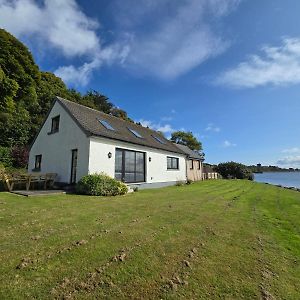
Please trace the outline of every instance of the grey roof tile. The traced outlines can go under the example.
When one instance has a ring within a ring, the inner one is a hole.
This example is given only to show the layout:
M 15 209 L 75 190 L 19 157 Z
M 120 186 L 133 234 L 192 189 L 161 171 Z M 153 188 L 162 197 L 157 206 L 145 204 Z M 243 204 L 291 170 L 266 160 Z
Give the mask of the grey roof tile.
M 200 159 L 198 160 L 203 160 L 203 156 L 202 156 L 198 153 L 190 149 L 188 146 L 180 144 L 173 144 L 177 147 L 186 154 L 187 154 L 189 158 Z
M 115 117 L 68 100 L 56 96 L 56 98 L 84 131 L 91 136 L 95 136 L 118 140 L 130 143 L 173 152 L 182 154 L 186 154 L 182 150 L 174 145 L 174 144 L 159 133 L 155 131 L 125 120 Z M 109 123 L 115 130 L 109 130 L 98 121 L 103 120 Z M 132 133 L 129 129 L 132 129 L 142 136 L 142 138 L 138 137 Z M 153 137 L 156 136 L 165 143 L 162 143 Z

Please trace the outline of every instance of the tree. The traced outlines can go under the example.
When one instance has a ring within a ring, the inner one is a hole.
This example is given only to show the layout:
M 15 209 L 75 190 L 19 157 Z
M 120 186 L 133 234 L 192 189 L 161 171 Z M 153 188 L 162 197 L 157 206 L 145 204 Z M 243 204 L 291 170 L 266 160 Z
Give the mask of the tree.
M 128 117 L 127 112 L 117 107 L 113 107 L 110 112 L 110 114 L 114 116 L 122 119 L 125 120 L 132 122 L 134 121 Z M 141 125 L 140 123 L 139 125 Z
M 251 171 L 244 165 L 243 164 L 231 161 L 231 162 L 220 163 L 219 165 L 215 167 L 215 170 L 224 178 L 230 179 L 231 178 L 242 179 L 246 179 L 253 180 L 253 175 Z
M 199 141 L 197 139 L 192 133 L 192 132 L 177 131 L 172 133 L 171 138 L 170 140 L 175 143 L 178 144 L 186 145 L 187 146 L 192 150 L 199 152 L 203 151 L 202 150 L 202 143 Z
M 114 106 L 106 96 L 96 91 L 89 91 L 84 95 L 73 89 L 69 89 L 61 79 L 50 72 L 41 72 L 35 62 L 28 48 L 12 35 L 4 30 L 0 28 L 0 131 L 1 133 L 0 146 L 11 147 L 15 145 L 22 146 L 26 146 L 32 142 L 42 123 L 55 97 L 59 96 L 67 99 L 124 119 L 129 120 L 126 112 Z
M 108 114 L 110 113 L 112 108 L 114 107 L 112 103 L 110 102 L 108 97 L 94 90 L 92 91 L 88 91 L 82 98 L 80 102 L 84 105 L 103 112 Z

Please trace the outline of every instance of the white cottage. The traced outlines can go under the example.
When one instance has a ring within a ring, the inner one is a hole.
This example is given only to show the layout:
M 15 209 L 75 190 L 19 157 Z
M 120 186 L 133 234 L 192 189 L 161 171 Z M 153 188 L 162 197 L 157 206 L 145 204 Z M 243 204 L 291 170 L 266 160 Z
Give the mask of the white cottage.
M 183 151 L 157 132 L 139 125 L 121 119 L 58 97 L 57 96 L 43 124 L 30 149 L 28 173 L 58 173 L 57 182 L 64 184 L 74 184 L 84 175 L 103 172 L 132 186 L 147 187 L 158 187 L 172 185 L 179 181 L 186 181 L 187 177 L 185 160 L 186 155 Z

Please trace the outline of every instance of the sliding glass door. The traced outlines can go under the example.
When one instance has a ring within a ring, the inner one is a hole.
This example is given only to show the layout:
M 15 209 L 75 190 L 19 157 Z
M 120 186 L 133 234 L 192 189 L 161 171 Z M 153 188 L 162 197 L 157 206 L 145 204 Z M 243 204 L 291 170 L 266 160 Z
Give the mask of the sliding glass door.
M 117 148 L 115 158 L 115 179 L 128 183 L 141 182 L 145 182 L 145 153 Z

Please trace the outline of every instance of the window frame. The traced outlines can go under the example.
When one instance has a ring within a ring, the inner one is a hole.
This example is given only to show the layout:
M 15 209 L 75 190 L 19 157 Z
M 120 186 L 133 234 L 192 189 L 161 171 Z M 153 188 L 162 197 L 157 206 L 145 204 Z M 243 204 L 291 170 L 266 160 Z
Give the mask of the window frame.
M 40 155 L 35 155 L 35 158 L 34 169 L 31 170 L 33 171 L 39 171 L 41 170 L 42 162 L 42 154 L 38 154 Z
M 190 170 L 193 170 L 194 168 L 194 160 L 193 159 L 189 159 L 190 163 L 191 162 L 190 166 Z
M 115 157 L 116 159 L 118 150 L 121 154 L 121 162 L 122 164 L 120 172 L 116 172 L 116 160 L 115 163 L 115 179 L 120 180 L 123 182 L 128 183 L 141 183 L 146 182 L 146 152 L 132 150 L 121 148 L 116 148 L 115 151 Z M 134 157 L 134 172 L 126 172 L 126 152 L 130 152 L 135 154 Z M 136 180 L 137 176 L 140 172 L 137 172 L 137 154 L 142 154 L 143 156 L 143 179 L 141 180 Z M 125 179 L 125 175 L 126 173 L 130 173 L 134 174 L 134 180 L 132 181 L 126 181 Z M 121 173 L 121 179 L 117 179 L 116 177 L 116 173 Z
M 198 160 L 198 168 L 196 169 L 200 170 L 201 168 L 201 162 L 202 161 Z
M 53 134 L 59 132 L 60 124 L 60 115 L 56 115 L 58 116 L 53 117 L 51 123 L 51 131 L 47 134 Z M 57 126 L 54 126 L 54 125 L 57 120 Z
M 167 156 L 167 170 L 179 170 L 179 159 L 180 158 L 176 157 Z M 171 160 L 171 167 L 169 167 L 169 165 L 168 161 Z M 176 161 L 176 166 L 174 166 L 174 161 Z

